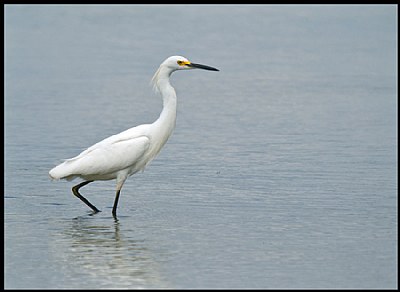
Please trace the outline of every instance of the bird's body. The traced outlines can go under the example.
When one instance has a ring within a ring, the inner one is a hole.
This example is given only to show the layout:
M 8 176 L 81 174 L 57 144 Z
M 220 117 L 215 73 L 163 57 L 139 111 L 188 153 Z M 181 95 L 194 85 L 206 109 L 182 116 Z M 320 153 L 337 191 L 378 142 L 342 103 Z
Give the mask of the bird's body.
M 96 180 L 107 180 L 116 179 L 116 188 L 117 194 L 114 202 L 113 215 L 116 216 L 116 210 L 120 191 L 126 179 L 130 176 L 144 169 L 148 163 L 152 161 L 157 155 L 170 137 L 175 127 L 176 119 L 177 99 L 175 91 L 170 83 L 169 78 L 173 71 L 184 69 L 199 68 L 208 70 L 219 71 L 216 69 L 208 66 L 191 63 L 186 58 L 179 56 L 171 56 L 162 63 L 152 79 L 154 86 L 161 94 L 163 98 L 163 109 L 159 117 L 154 123 L 141 125 L 131 128 L 120 133 L 109 137 L 97 143 L 85 150 L 77 156 L 67 160 L 50 170 L 49 174 L 52 179 L 64 179 L 71 180 L 75 178 L 81 178 L 86 181 L 78 185 L 73 188 L 73 193 L 77 196 L 96 212 L 100 211 L 88 202 L 78 191 L 80 187 Z

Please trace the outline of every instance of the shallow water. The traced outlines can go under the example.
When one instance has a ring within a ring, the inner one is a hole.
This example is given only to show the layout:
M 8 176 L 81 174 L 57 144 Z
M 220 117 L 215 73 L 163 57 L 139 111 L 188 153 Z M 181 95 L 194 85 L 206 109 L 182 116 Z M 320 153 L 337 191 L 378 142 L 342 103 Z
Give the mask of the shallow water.
M 396 6 L 182 6 L 176 5 L 88 6 L 6 5 L 5 146 L 5 288 L 378 288 L 397 288 L 397 70 L 396 64 L 397 22 Z M 71 187 L 78 182 L 51 182 L 47 172 L 62 159 L 69 158 L 102 139 L 138 124 L 155 121 L 161 109 L 161 99 L 152 93 L 149 81 L 158 66 L 167 56 L 181 54 L 193 61 L 217 67 L 221 72 L 194 71 L 176 73 L 171 77 L 178 94 L 178 117 L 175 132 L 159 155 L 144 172 L 128 179 L 121 193 L 117 221 L 111 215 L 114 193 L 114 181 L 92 183 L 82 189 L 82 193 L 103 212 L 94 214 L 71 194 Z

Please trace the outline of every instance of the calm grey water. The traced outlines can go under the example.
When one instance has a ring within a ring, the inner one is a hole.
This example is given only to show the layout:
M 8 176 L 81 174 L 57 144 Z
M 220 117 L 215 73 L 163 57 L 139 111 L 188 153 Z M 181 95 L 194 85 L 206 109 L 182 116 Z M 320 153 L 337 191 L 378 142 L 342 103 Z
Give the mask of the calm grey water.
M 397 6 L 220 6 L 194 5 L 78 6 L 6 5 L 5 13 L 5 288 L 384 288 L 397 288 Z M 161 110 L 161 99 L 152 92 L 149 81 L 161 62 L 169 56 L 179 54 L 195 62 L 217 67 L 221 72 L 195 71 L 175 73 L 171 78 L 178 95 L 178 116 L 176 130 L 158 157 L 145 171 L 130 178 L 122 189 L 117 222 L 111 216 L 115 182 L 94 182 L 81 190 L 102 212 L 95 215 L 71 193 L 71 187 L 78 182 L 50 181 L 48 171 L 63 159 L 72 157 L 101 139 L 136 125 L 155 121 Z

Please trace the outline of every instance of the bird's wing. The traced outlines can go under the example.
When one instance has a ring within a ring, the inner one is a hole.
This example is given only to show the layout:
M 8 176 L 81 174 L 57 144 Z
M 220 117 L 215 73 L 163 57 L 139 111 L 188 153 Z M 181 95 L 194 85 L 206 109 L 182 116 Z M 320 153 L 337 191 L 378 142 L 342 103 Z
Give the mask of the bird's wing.
M 143 158 L 150 145 L 150 138 L 144 135 L 136 137 L 129 137 L 126 133 L 123 135 L 118 134 L 118 139 L 110 139 L 108 138 L 94 145 L 75 157 L 67 160 L 53 169 L 52 172 L 52 177 L 56 178 L 71 177 L 75 176 L 104 175 L 111 174 L 116 172 L 133 166 Z
M 91 152 L 97 149 L 120 142 L 130 140 L 141 137 L 142 136 L 146 136 L 146 132 L 149 126 L 149 125 L 145 124 L 144 125 L 140 125 L 126 130 L 118 134 L 116 134 L 104 139 L 101 141 L 91 146 L 82 152 L 77 156 L 69 159 L 64 160 L 66 161 L 72 161 L 87 155 Z
M 142 159 L 146 151 L 150 145 L 150 139 L 146 136 L 140 136 L 134 138 L 119 140 L 109 144 L 101 145 L 73 161 L 70 161 L 71 164 L 76 164 L 72 167 L 72 171 L 74 174 L 85 175 L 101 175 L 113 173 L 127 168 L 133 166 Z
M 147 135 L 149 125 L 140 125 L 109 137 L 95 144 L 82 152 L 77 156 L 66 160 L 62 163 L 52 169 L 49 173 L 51 177 L 55 179 L 66 178 L 73 178 L 80 175 L 98 175 L 111 174 L 133 165 L 143 157 L 150 144 L 150 140 Z

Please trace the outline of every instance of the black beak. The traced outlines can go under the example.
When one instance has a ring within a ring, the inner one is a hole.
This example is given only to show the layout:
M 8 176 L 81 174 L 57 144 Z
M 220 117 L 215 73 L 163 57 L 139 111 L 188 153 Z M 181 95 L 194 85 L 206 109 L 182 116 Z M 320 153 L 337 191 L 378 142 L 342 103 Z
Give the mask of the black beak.
M 190 63 L 186 65 L 189 67 L 201 69 L 213 71 L 219 71 L 219 70 L 213 67 L 212 67 L 205 65 L 198 64 L 194 63 Z

